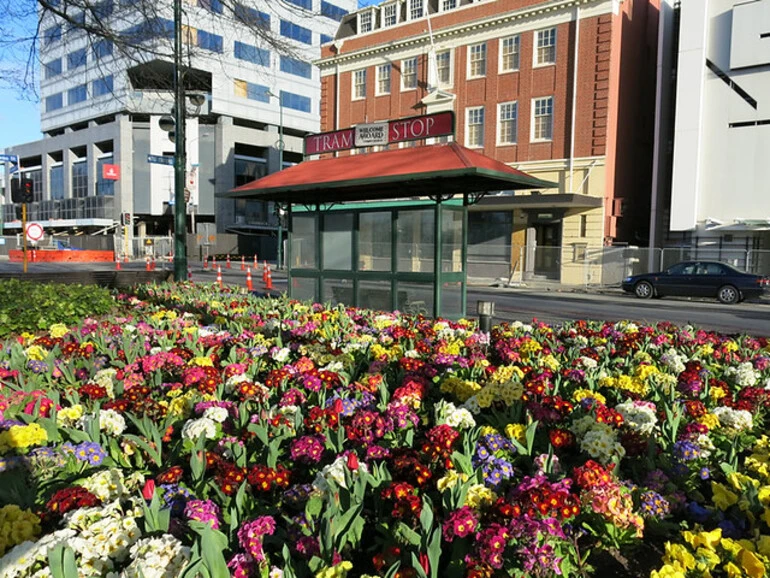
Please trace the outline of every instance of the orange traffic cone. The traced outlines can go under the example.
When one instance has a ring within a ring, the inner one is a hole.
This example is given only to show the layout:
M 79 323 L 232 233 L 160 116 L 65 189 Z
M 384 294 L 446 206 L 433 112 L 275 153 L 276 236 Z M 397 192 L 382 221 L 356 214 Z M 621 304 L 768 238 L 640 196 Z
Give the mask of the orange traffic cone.
M 265 290 L 268 291 L 273 290 L 272 277 L 271 271 L 269 267 L 268 266 L 266 279 Z
M 258 258 L 256 253 L 254 256 L 254 269 L 256 273 L 258 270 Z
M 231 261 L 230 256 L 231 255 L 227 254 L 226 263 L 226 267 L 227 269 L 231 269 Z
M 120 271 L 121 269 L 121 264 L 119 256 L 116 255 L 115 262 L 115 266 L 117 271 Z
M 251 271 L 251 267 L 247 269 L 246 282 L 246 287 L 249 292 L 253 291 L 253 283 Z
M 203 269 L 206 270 L 208 269 L 208 257 L 205 257 L 203 263 Z
M 223 285 L 221 267 L 218 267 L 217 272 L 217 278 L 216 280 L 221 290 L 223 288 Z
M 128 254 L 125 254 L 124 257 L 124 261 L 122 262 L 127 263 L 129 262 L 129 259 Z
M 216 255 L 213 255 L 212 258 L 212 270 L 217 267 Z
M 246 270 L 245 261 L 245 256 L 242 256 L 241 269 L 241 271 L 245 271 Z
M 151 265 L 149 257 L 147 257 L 146 260 L 146 271 L 151 271 Z
M 156 260 L 154 255 L 153 254 L 152 259 L 151 270 L 154 271 L 156 270 Z

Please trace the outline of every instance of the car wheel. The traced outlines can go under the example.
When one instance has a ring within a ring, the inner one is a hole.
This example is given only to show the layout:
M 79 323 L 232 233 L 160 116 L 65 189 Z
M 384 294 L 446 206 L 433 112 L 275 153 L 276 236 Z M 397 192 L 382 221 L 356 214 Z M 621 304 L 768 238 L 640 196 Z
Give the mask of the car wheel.
M 718 290 L 717 297 L 720 302 L 724 304 L 733 304 L 737 303 L 740 299 L 740 294 L 736 287 L 729 285 L 725 285 Z
M 634 289 L 634 293 L 638 298 L 643 299 L 648 299 L 654 296 L 654 290 L 652 285 L 646 281 L 641 281 L 635 285 Z

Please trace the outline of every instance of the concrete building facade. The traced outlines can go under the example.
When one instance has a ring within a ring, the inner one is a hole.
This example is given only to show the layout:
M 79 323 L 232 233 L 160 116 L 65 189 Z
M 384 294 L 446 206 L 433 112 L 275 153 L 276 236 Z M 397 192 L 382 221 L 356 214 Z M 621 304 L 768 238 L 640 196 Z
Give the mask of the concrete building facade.
M 653 215 L 651 243 L 657 246 L 691 246 L 700 256 L 726 259 L 741 267 L 757 267 L 746 254 L 767 252 L 765 261 L 770 262 L 770 174 L 770 8 L 770 0 L 682 0 L 671 8 L 671 17 L 667 20 L 671 42 L 669 64 L 662 63 L 665 78 L 673 68 L 675 81 L 669 102 L 663 99 L 661 105 L 662 129 L 659 135 L 660 184 L 654 190 L 656 210 Z M 674 116 L 666 114 L 670 107 Z
M 136 37 L 147 50 L 141 57 L 124 52 L 106 40 L 97 40 L 78 29 L 70 29 L 48 14 L 41 23 L 41 140 L 5 149 L 6 154 L 18 155 L 22 174 L 34 181 L 35 201 L 30 207 L 30 217 L 51 231 L 95 231 L 116 225 L 121 213 L 133 214 L 136 235 L 168 234 L 173 222 L 173 166 L 148 162 L 148 155 L 172 157 L 175 149 L 169 133 L 160 127 L 160 118 L 170 115 L 173 107 L 171 42 L 174 36 L 171 6 L 161 9 L 153 20 L 138 20 L 129 1 L 106 0 L 100 4 L 100 16 L 110 21 L 111 27 Z M 284 166 L 302 161 L 302 136 L 319 130 L 320 75 L 310 62 L 319 56 L 319 45 L 331 40 L 341 18 L 357 6 L 356 0 L 287 0 L 283 2 L 235 3 L 234 13 L 215 0 L 184 1 L 183 38 L 186 47 L 187 133 L 187 187 L 190 191 L 189 221 L 216 223 L 217 232 L 234 232 L 249 236 L 270 236 L 278 225 L 271 206 L 260 202 L 217 199 L 214 195 L 278 170 L 282 133 Z M 4 218 L 6 231 L 21 227 L 7 198 Z M 118 168 L 119 179 L 108 179 L 108 167 Z
M 521 193 L 514 197 L 490 196 L 472 209 L 469 252 L 487 255 L 504 266 L 496 271 L 506 274 L 511 267 L 529 275 L 556 278 L 569 282 L 582 277 L 586 252 L 613 243 L 646 241 L 648 220 L 654 110 L 658 0 L 387 0 L 349 15 L 342 20 L 333 43 L 321 47 L 321 127 L 322 131 L 452 109 L 456 117 L 456 141 L 544 180 L 559 182 L 558 189 Z

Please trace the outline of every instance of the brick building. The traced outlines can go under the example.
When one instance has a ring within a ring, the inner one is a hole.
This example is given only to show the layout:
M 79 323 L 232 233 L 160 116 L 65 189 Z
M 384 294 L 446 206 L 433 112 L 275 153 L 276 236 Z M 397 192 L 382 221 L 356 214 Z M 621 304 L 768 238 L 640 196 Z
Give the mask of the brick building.
M 558 189 L 489 196 L 470 212 L 469 256 L 481 266 L 468 274 L 489 277 L 508 273 L 509 267 L 523 273 L 523 277 L 542 276 L 569 282 L 581 279 L 590 251 L 615 242 L 643 243 L 647 240 L 655 95 L 655 70 L 659 0 L 387 0 L 343 17 L 334 41 L 321 47 L 321 127 L 323 131 L 452 109 L 456 119 L 455 141 L 545 180 L 559 183 Z M 368 150 L 354 150 L 337 154 L 363 154 Z

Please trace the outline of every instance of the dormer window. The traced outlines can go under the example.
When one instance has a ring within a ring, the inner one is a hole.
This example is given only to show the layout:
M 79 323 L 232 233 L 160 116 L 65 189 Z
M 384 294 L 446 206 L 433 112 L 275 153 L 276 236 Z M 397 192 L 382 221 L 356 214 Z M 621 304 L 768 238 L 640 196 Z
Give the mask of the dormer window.
M 373 11 L 369 10 L 364 12 L 359 13 L 359 33 L 366 33 L 371 32 L 373 28 L 373 23 L 372 12 Z
M 382 27 L 388 27 L 396 25 L 398 21 L 398 5 L 394 3 L 390 4 L 384 5 L 381 6 L 381 19 Z
M 425 13 L 424 4 L 424 0 L 409 0 L 408 8 L 409 7 L 408 13 L 410 20 L 418 19 L 423 17 Z
M 456 8 L 458 3 L 458 0 L 441 0 L 441 10 L 442 12 L 452 10 Z

